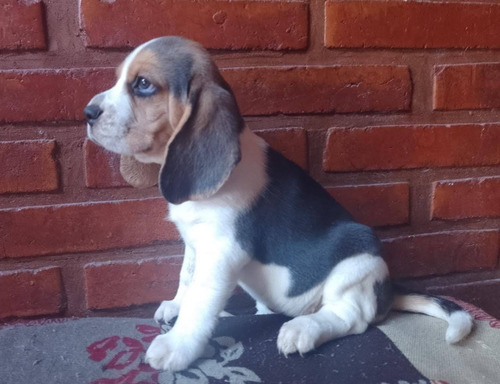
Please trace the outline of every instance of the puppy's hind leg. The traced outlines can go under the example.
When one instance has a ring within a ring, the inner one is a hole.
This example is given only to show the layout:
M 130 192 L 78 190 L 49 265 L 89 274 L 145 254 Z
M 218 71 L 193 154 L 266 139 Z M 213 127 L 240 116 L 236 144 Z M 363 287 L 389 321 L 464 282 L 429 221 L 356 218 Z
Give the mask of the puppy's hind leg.
M 316 312 L 312 314 L 299 316 L 283 324 L 279 332 L 277 343 L 279 351 L 285 355 L 291 354 L 297 352 L 301 355 L 310 351 L 324 343 L 331 340 L 352 334 L 363 333 L 369 324 L 359 316 L 359 311 L 355 306 L 351 307 L 348 303 L 340 302 L 325 304 Z
M 322 306 L 317 312 L 311 314 L 299 316 L 283 324 L 280 330 L 277 343 L 279 351 L 286 355 L 297 352 L 304 354 L 328 341 L 348 335 L 363 333 L 374 320 L 377 315 L 377 296 L 375 292 L 375 286 L 386 278 L 388 273 L 386 265 L 380 257 L 365 254 L 361 254 L 347 259 L 337 265 L 325 282 L 323 289 Z

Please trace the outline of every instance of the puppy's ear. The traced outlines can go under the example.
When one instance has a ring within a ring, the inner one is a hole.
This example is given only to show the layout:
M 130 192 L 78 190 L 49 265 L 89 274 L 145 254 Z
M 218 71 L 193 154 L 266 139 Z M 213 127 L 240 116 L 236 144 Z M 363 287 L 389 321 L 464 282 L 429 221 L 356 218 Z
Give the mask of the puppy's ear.
M 176 134 L 171 141 L 167 149 L 165 162 L 160 172 L 160 190 L 168 202 L 179 204 L 188 200 L 198 200 L 215 194 L 228 178 L 232 170 L 239 162 L 241 158 L 239 136 L 243 128 L 244 123 L 232 92 L 226 82 L 217 73 L 217 82 L 211 81 L 205 81 L 201 78 L 194 77 L 191 82 L 184 113 L 175 129 Z
M 136 160 L 133 156 L 125 155 L 121 155 L 120 162 L 120 172 L 125 181 L 134 187 L 141 188 L 146 188 L 158 184 L 159 172 L 161 167 L 159 164 L 149 163 L 142 163 Z

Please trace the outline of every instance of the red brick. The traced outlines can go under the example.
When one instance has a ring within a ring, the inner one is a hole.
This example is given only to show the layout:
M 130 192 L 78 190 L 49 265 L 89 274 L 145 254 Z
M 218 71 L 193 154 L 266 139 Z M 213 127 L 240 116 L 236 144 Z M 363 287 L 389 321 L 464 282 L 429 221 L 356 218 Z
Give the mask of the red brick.
M 333 67 L 261 67 L 245 69 L 227 69 L 222 72 L 233 88 L 245 115 L 263 115 L 281 113 L 297 114 L 304 113 L 402 111 L 410 109 L 411 95 L 411 82 L 408 68 L 403 66 L 337 66 Z M 99 69 L 32 70 L 26 71 L 10 70 L 0 72 L 0 122 L 44 121 L 63 120 L 83 120 L 83 108 L 95 94 L 108 88 L 113 84 L 114 69 Z M 33 103 L 33 94 L 37 94 L 37 102 Z
M 99 188 L 118 187 L 131 186 L 122 178 L 120 171 L 120 155 L 107 151 L 103 148 L 95 144 L 88 140 L 86 140 L 84 144 L 85 183 L 88 188 Z
M 383 245 L 385 259 L 388 263 L 392 276 L 398 278 L 445 274 L 456 272 L 469 271 L 486 268 L 491 269 L 495 268 L 498 260 L 499 246 L 499 232 L 495 230 L 485 231 L 457 231 L 417 235 L 384 240 Z
M 0 272 L 0 318 L 15 316 L 15 317 L 55 314 L 60 313 L 61 309 L 62 288 L 60 268 L 45 268 L 36 270 L 27 269 L 12 271 L 6 271 Z
M 500 6 L 495 2 L 486 3 L 462 2 L 396 1 L 328 1 L 325 6 L 325 46 L 330 47 L 356 47 L 409 48 L 500 48 L 500 22 Z
M 475 125 L 455 125 L 449 126 L 433 125 L 411 126 L 388 126 L 357 128 L 332 128 L 329 132 L 323 158 L 323 167 L 325 171 L 348 171 L 438 167 L 457 167 L 495 165 L 500 163 L 500 125 L 494 124 L 477 124 Z
M 58 189 L 59 184 L 58 179 L 58 171 L 56 161 L 54 157 L 54 151 L 56 147 L 56 142 L 49 140 L 32 140 L 30 141 L 12 141 L 0 142 L 0 193 L 12 193 L 31 192 L 52 191 Z
M 490 64 L 445 65 L 435 67 L 433 105 L 435 110 L 451 110 L 500 108 L 500 63 L 494 63 Z
M 207 48 L 222 49 L 264 49 L 277 50 L 306 48 L 308 44 L 308 6 L 307 2 L 271 1 L 204 1 L 196 0 L 186 1 L 164 0 L 122 0 L 118 1 L 82 0 L 80 8 L 81 14 L 81 25 L 86 34 L 86 45 L 93 47 L 132 47 L 152 38 L 165 35 L 179 35 L 198 41 Z
M 390 111 L 405 111 L 410 109 L 412 90 L 412 86 L 408 66 L 346 66 L 342 65 L 325 67 L 257 67 L 242 69 L 227 69 L 222 71 L 224 77 L 232 87 L 243 114 L 252 115 L 320 113 L 329 113 L 336 112 L 340 113 Z
M 353 215 L 356 220 L 370 226 L 382 226 L 404 224 L 408 223 L 409 219 L 409 187 L 408 183 L 393 183 L 391 184 L 357 185 L 351 186 L 333 187 L 327 188 L 328 192 Z
M 20 50 L 43 49 L 47 49 L 43 2 L 40 1 L 36 2 L 24 3 L 19 0 L 2 0 L 0 3 L 0 28 L 1 34 L 0 45 L 0 49 L 5 50 Z
M 0 122 L 18 122 L 31 121 L 35 122 L 61 120 L 83 120 L 83 108 L 95 94 L 105 90 L 113 84 L 114 76 L 114 69 L 106 68 L 107 69 L 71 69 L 49 70 L 12 70 L 0 71 Z
M 478 217 L 496 217 L 500 216 L 500 177 L 487 177 L 483 178 L 478 178 L 462 180 L 456 180 L 442 181 L 434 183 L 432 210 L 432 218 L 443 219 L 460 219 Z
M 178 257 L 169 257 L 157 259 L 149 259 L 137 261 L 94 263 L 85 266 L 86 303 L 88 308 L 97 309 L 114 308 L 156 302 L 173 298 L 177 289 L 180 270 L 182 259 Z
M 161 241 L 178 239 L 178 235 L 173 224 L 165 221 L 167 212 L 165 199 L 160 198 L 139 200 L 126 200 L 107 202 L 70 204 L 8 209 L 0 210 L 0 238 L 4 239 L 0 252 L 0 257 L 18 257 L 79 252 L 142 245 Z
M 267 142 L 272 148 L 300 166 L 304 169 L 308 169 L 308 147 L 307 132 L 302 128 L 280 128 L 282 129 L 263 130 L 259 130 L 255 132 L 257 134 Z

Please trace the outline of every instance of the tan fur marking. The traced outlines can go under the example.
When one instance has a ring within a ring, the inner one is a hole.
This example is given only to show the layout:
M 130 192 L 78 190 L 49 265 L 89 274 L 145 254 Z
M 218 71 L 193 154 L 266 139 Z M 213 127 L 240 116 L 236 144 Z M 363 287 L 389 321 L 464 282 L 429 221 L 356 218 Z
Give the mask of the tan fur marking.
M 161 68 L 161 64 L 157 56 L 154 51 L 146 48 L 141 50 L 130 64 L 128 68 L 128 73 L 126 74 L 127 82 L 133 81 L 137 76 L 141 76 L 146 78 L 157 85 L 165 86 L 163 78 L 162 80 Z
M 123 155 L 122 154 L 120 164 L 120 172 L 127 182 L 134 187 L 139 188 L 145 188 L 153 186 L 157 184 L 159 175 L 160 165 L 156 164 L 147 164 L 139 162 L 133 156 Z
M 430 302 L 427 298 L 420 296 L 403 296 L 397 295 L 395 297 L 393 307 L 396 309 L 406 310 L 409 308 L 419 308 L 429 306 Z
M 134 187 L 148 187 L 158 183 L 159 164 L 163 163 L 166 145 L 173 131 L 170 121 L 170 116 L 168 84 L 165 84 L 165 80 L 162 76 L 160 71 L 161 65 L 153 50 L 144 49 L 138 53 L 128 68 L 127 83 L 131 82 L 138 76 L 144 77 L 153 83 L 158 89 L 157 94 L 146 98 L 139 98 L 130 93 L 130 100 L 134 113 L 134 120 L 131 124 L 126 140 L 133 151 L 137 153 L 133 156 L 121 156 L 120 171 L 125 180 Z
M 126 139 L 132 151 L 141 161 L 148 162 L 162 162 L 165 151 L 165 148 L 169 139 L 173 132 L 170 122 L 170 112 L 169 103 L 170 95 L 168 91 L 169 86 L 166 81 L 161 72 L 161 64 L 158 59 L 157 55 L 153 51 L 146 48 L 140 51 L 130 64 L 126 76 L 128 83 L 132 82 L 138 75 L 147 79 L 157 87 L 157 93 L 149 97 L 141 98 L 130 93 L 130 101 L 134 114 L 134 120 L 130 124 L 129 131 Z

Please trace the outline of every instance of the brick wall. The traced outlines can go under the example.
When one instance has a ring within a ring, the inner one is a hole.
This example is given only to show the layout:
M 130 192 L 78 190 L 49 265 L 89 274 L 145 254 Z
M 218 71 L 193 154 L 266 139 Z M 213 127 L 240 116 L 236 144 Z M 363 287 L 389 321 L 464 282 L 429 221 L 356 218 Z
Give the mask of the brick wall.
M 178 33 L 199 41 L 212 50 L 215 60 L 233 89 L 249 126 L 318 180 L 361 221 L 376 227 L 383 241 L 391 272 L 412 287 L 440 294 L 452 294 L 480 305 L 499 317 L 500 272 L 498 266 L 500 198 L 500 6 L 497 1 L 311 1 L 120 0 L 42 1 L 0 0 L 0 318 L 41 315 L 151 315 L 156 301 L 173 296 L 183 248 L 174 227 L 163 220 L 167 209 L 156 188 L 136 190 L 127 186 L 117 170 L 117 158 L 86 141 L 81 110 L 93 94 L 113 84 L 113 69 L 132 47 L 154 36 Z

